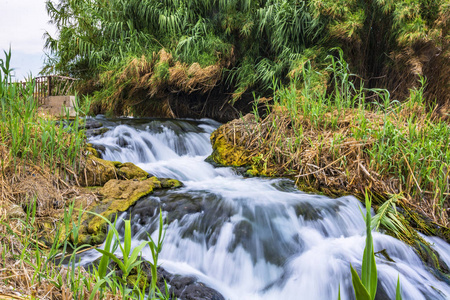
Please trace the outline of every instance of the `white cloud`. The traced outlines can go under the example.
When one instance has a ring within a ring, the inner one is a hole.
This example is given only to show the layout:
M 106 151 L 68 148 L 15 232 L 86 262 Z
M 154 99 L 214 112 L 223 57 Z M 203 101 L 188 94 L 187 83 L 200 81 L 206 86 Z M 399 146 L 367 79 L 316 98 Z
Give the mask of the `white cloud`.
M 30 71 L 35 75 L 40 71 L 39 68 L 42 64 L 44 43 L 43 34 L 47 31 L 54 35 L 55 30 L 53 26 L 48 24 L 49 18 L 46 12 L 45 5 L 46 0 L 0 0 L 0 49 L 7 50 L 11 46 L 13 58 L 13 63 L 23 62 L 27 64 L 19 67 L 21 71 L 19 75 L 25 76 Z M 3 58 L 3 54 L 1 50 L 0 57 Z

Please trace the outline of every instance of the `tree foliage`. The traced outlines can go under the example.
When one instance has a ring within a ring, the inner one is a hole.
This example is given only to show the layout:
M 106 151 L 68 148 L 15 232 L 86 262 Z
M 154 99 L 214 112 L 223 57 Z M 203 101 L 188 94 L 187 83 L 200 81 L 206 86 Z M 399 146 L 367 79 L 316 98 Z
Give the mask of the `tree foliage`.
M 92 78 L 110 70 L 117 70 L 116 66 L 143 55 L 150 59 L 162 49 L 171 54 L 175 60 L 186 64 L 199 63 L 202 67 L 218 64 L 224 70 L 222 83 L 232 89 L 234 100 L 238 100 L 243 94 L 255 91 L 257 95 L 268 95 L 276 82 L 287 83 L 305 61 L 310 61 L 313 52 L 315 64 L 319 69 L 332 47 L 341 47 L 354 72 L 369 83 L 365 86 L 390 88 L 391 83 L 382 79 L 391 74 L 404 82 L 404 88 L 396 88 L 406 93 L 412 83 L 417 81 L 416 75 L 426 75 L 426 64 L 434 59 L 432 55 L 424 61 L 422 52 L 434 50 L 446 53 L 449 47 L 449 6 L 447 1 L 440 0 L 279 0 L 53 0 L 47 0 L 47 11 L 58 32 L 57 36 L 47 35 L 46 47 L 50 50 L 46 71 L 64 73 L 82 78 Z M 405 74 L 405 68 L 411 71 L 402 79 L 399 74 Z

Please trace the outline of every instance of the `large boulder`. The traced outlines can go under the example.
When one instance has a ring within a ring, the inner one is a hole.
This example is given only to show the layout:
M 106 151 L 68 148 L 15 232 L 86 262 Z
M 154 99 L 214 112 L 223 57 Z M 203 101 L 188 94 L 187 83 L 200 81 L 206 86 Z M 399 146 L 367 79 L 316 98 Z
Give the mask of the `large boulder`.
M 225 298 L 217 291 L 201 282 L 196 276 L 173 274 L 164 269 L 160 265 L 157 269 L 157 286 L 159 290 L 164 292 L 166 285 L 169 287 L 169 291 L 170 299 L 191 300 L 224 300 Z M 143 261 L 140 266 L 142 273 L 138 277 L 135 267 L 127 278 L 128 283 L 133 286 L 137 285 L 141 288 L 150 286 L 152 275 L 151 271 L 152 267 L 150 263 L 146 261 Z M 121 278 L 123 274 L 115 262 L 111 262 L 109 266 L 110 270 L 115 270 L 116 276 Z

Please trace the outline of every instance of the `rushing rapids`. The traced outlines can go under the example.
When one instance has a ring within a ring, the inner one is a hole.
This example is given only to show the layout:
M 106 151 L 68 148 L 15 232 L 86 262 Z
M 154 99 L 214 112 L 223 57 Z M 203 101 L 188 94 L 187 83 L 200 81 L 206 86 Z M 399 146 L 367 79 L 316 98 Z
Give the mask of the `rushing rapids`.
M 157 192 L 140 200 L 136 205 L 120 217 L 132 220 L 133 242 L 136 246 L 150 232 L 155 238 L 160 207 L 168 225 L 159 264 L 171 273 L 196 276 L 200 281 L 220 292 L 227 299 L 337 299 L 340 286 L 342 299 L 354 299 L 351 281 L 350 264 L 360 271 L 365 239 L 365 225 L 361 213 L 365 209 L 355 197 L 333 199 L 323 196 L 307 194 L 297 190 L 291 181 L 283 179 L 244 178 L 229 168 L 215 168 L 204 160 L 212 151 L 209 139 L 210 134 L 219 124 L 210 120 L 135 120 L 131 119 L 107 120 L 102 121 L 110 130 L 101 136 L 92 137 L 90 142 L 101 149 L 102 158 L 115 161 L 132 162 L 155 176 L 176 178 L 184 183 L 184 188 Z M 403 299 L 450 299 L 450 286 L 447 280 L 425 265 L 411 247 L 392 237 L 375 231 L 373 235 L 379 281 L 376 299 L 394 299 L 398 276 L 401 283 Z M 450 266 L 450 245 L 436 237 L 427 237 L 444 262 Z M 92 251 L 83 256 L 82 263 L 92 262 L 99 254 Z M 151 253 L 145 249 L 142 255 L 151 262 Z

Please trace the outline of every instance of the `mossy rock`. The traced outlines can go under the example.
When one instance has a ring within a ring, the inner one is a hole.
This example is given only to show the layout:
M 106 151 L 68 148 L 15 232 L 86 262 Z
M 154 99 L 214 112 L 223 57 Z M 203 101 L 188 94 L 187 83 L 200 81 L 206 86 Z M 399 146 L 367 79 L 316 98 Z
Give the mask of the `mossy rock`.
M 98 152 L 95 148 L 92 147 L 92 144 L 87 144 L 86 148 L 86 152 L 87 150 L 89 154 L 94 156 L 95 157 L 100 158 L 100 156 Z
M 167 178 L 159 178 L 160 183 L 162 188 L 175 188 L 182 187 L 183 185 L 181 182 L 175 179 Z
M 85 170 L 81 171 L 80 178 L 80 184 L 84 186 L 102 186 L 107 182 L 112 179 L 134 179 L 143 180 L 147 178 L 149 174 L 137 166 L 130 162 L 124 163 L 113 161 L 104 160 L 98 157 L 93 154 L 89 154 L 86 159 Z M 92 148 L 94 151 L 96 150 Z
M 126 279 L 127 282 L 129 286 L 133 287 L 135 286 L 139 286 L 140 291 L 141 290 L 149 287 L 148 279 L 146 275 L 140 275 L 142 276 L 134 275 L 129 275 Z
M 149 194 L 156 188 L 160 188 L 161 186 L 160 182 L 154 177 L 141 181 L 137 180 L 119 180 L 113 179 L 107 182 L 99 192 L 103 198 L 100 202 L 93 205 L 88 208 L 86 213 L 83 213 L 81 219 L 81 225 L 79 230 L 78 243 L 85 244 L 98 244 L 103 242 L 106 236 L 107 230 L 107 223 L 104 219 L 89 212 L 92 212 L 100 215 L 107 219 L 112 220 L 117 213 L 125 211 L 131 206 L 137 202 L 140 198 Z
M 231 166 L 238 167 L 248 165 L 250 165 L 251 161 L 249 157 L 250 155 L 249 151 L 245 150 L 243 147 L 235 145 L 227 139 L 223 132 L 222 127 L 221 127 L 213 132 L 211 136 L 211 143 L 213 148 L 213 152 L 210 157 L 213 161 L 221 165 L 226 166 Z
M 115 162 L 101 159 L 91 154 L 87 156 L 85 164 L 85 170 L 81 171 L 80 178 L 80 184 L 84 186 L 101 186 L 110 180 L 118 178 L 117 174 L 117 170 L 116 166 L 122 164 L 119 162 Z
M 123 178 L 126 179 L 134 179 L 143 180 L 147 178 L 149 174 L 145 171 L 133 164 L 134 163 L 126 162 L 128 163 L 124 163 L 117 166 L 117 174 Z

